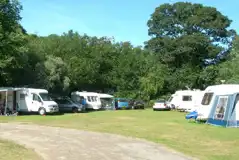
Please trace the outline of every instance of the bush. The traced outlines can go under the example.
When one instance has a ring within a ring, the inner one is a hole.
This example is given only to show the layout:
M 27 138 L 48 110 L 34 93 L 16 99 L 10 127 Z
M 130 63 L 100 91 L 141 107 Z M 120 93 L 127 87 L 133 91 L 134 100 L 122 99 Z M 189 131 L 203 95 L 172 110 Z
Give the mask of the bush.
M 145 108 L 152 108 L 155 102 L 155 100 L 151 100 L 147 102 L 145 106 Z

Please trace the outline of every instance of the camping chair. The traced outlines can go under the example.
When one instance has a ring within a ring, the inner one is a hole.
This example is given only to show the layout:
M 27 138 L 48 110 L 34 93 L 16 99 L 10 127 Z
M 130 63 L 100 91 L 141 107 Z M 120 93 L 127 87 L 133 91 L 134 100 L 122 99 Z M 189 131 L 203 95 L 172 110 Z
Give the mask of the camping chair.
M 16 106 L 17 104 L 16 109 L 17 110 L 11 110 L 7 105 L 6 110 L 6 111 L 5 115 L 8 116 L 12 116 L 10 115 L 14 116 L 17 116 L 18 114 L 18 109 L 19 107 L 17 102 Z

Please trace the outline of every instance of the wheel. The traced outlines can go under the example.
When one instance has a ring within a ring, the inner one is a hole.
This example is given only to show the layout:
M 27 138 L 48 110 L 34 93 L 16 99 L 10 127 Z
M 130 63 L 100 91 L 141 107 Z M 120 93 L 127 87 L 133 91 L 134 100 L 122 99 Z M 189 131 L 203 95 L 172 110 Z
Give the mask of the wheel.
M 46 112 L 45 108 L 40 108 L 38 112 L 39 112 L 40 115 L 45 115 L 46 113 Z
M 73 113 L 78 113 L 78 108 L 77 107 L 73 107 L 72 110 Z

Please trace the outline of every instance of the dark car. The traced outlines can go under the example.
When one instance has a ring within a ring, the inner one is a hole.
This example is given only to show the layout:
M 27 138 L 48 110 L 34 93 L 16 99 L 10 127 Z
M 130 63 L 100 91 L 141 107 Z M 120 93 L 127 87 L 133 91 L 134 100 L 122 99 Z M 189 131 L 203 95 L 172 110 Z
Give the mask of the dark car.
M 84 104 L 83 106 L 82 104 L 73 102 L 70 98 L 55 98 L 54 101 L 58 104 L 59 108 L 59 111 L 62 112 L 71 112 L 75 113 L 80 112 L 84 112 L 85 110 Z
M 132 109 L 144 109 L 145 107 L 145 102 L 142 100 L 131 100 L 129 104 L 130 105 Z

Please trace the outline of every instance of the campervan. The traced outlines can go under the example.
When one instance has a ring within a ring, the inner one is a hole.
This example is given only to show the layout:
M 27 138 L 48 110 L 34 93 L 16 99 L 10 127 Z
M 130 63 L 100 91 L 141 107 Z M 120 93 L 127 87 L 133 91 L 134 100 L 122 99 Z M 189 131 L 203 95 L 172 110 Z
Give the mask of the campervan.
M 84 92 L 75 91 L 77 92 L 72 92 L 71 94 L 71 98 L 74 102 L 79 103 L 84 99 L 86 100 L 86 109 L 92 109 L 97 110 L 101 109 L 101 103 L 100 98 L 98 93 L 94 92 L 90 92 L 82 91 Z
M 179 90 L 181 91 L 176 91 L 169 99 L 167 103 L 168 106 L 173 109 L 175 108 L 176 109 L 188 112 L 190 112 L 194 110 L 196 110 L 200 103 L 204 92 L 200 90 Z
M 207 120 L 212 107 L 216 96 L 219 95 L 233 94 L 234 93 L 239 92 L 239 85 L 237 84 L 220 84 L 222 85 L 218 85 L 208 86 L 205 90 L 205 92 L 199 108 L 197 112 L 198 112 L 197 120 Z
M 45 115 L 47 113 L 54 113 L 60 111 L 56 102 L 52 100 L 48 93 L 48 91 L 44 89 L 25 88 L 18 88 L 18 90 L 16 93 L 16 99 L 18 103 L 18 111 L 21 112 L 37 112 L 41 115 Z
M 107 109 L 115 109 L 115 107 L 114 96 L 108 94 L 100 93 L 99 94 L 100 99 L 102 106 L 102 108 Z

